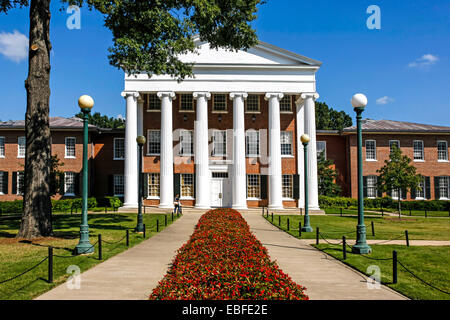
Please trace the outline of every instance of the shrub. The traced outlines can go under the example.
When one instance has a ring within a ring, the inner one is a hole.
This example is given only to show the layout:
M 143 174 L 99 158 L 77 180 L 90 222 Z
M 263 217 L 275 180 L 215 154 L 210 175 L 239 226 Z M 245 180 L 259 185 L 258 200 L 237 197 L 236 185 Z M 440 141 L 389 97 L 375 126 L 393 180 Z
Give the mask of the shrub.
M 309 298 L 303 293 L 305 288 L 295 283 L 279 269 L 275 262 L 271 262 L 266 250 L 250 231 L 246 222 L 237 211 L 230 209 L 216 209 L 208 212 L 201 217 L 189 241 L 180 248 L 167 274 L 153 291 L 150 298 L 155 300 L 164 299 L 202 300 L 253 299 L 285 299 L 305 300 Z
M 3 214 L 21 214 L 23 211 L 23 201 L 21 200 L 16 200 L 14 201 L 6 201 L 0 202 L 0 213 Z
M 98 199 L 98 206 L 101 207 L 105 207 L 118 208 L 123 206 L 123 203 L 119 197 L 107 196 L 106 197 Z

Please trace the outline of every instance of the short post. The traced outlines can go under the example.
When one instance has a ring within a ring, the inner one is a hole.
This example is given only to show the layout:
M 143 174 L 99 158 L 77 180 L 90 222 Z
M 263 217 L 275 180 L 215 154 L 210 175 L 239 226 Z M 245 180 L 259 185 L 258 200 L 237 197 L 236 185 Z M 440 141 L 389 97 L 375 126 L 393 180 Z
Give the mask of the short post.
M 129 229 L 127 229 L 126 232 L 126 245 L 128 248 L 129 244 Z
M 143 206 L 144 211 L 144 215 L 146 212 L 146 206 Z
M 409 210 L 409 214 L 411 217 L 412 214 L 411 207 Z
M 262 216 L 264 216 L 264 205 L 262 208 Z
M 393 284 L 396 284 L 398 279 L 397 270 L 397 251 L 394 250 L 393 253 Z
M 319 227 L 316 227 L 316 245 L 320 244 L 319 243 Z
M 425 208 L 425 218 L 427 218 L 427 210 Z
M 299 237 L 301 237 L 302 233 L 301 235 L 302 229 L 301 231 L 302 228 L 301 221 L 299 221 Z
M 384 211 L 382 207 L 381 209 L 382 217 L 384 217 Z
M 159 232 L 159 219 L 157 219 L 156 224 L 156 231 Z
M 167 215 L 165 215 L 165 226 L 167 226 Z
M 101 260 L 102 260 L 102 239 L 101 234 L 98 234 L 98 259 Z
M 343 249 L 343 260 L 346 260 L 346 237 L 344 236 L 342 237 Z
M 171 220 L 173 223 L 174 218 L 174 214 L 172 211 L 171 216 Z
M 279 222 L 278 223 L 280 227 L 281 225 L 281 217 L 279 214 L 278 218 L 279 216 Z
M 342 218 L 343 212 L 343 210 L 341 206 L 340 211 L 340 215 Z
M 304 209 L 300 208 L 300 213 L 301 217 L 303 214 L 303 210 Z
M 48 248 L 48 281 L 49 283 L 53 283 L 53 247 L 51 246 L 49 247 Z
M 105 215 L 107 212 L 107 207 L 105 205 Z
M 372 236 L 375 236 L 374 222 L 372 220 L 371 222 Z
M 287 220 L 287 231 L 290 231 L 290 221 L 288 217 Z
M 271 214 L 271 219 L 273 223 L 273 211 Z
M 143 232 L 143 237 L 145 240 L 146 236 L 146 226 L 144 223 L 143 227 L 144 225 Z
M 408 247 L 410 246 L 409 240 L 409 237 L 408 230 L 405 230 L 405 235 L 407 248 Z

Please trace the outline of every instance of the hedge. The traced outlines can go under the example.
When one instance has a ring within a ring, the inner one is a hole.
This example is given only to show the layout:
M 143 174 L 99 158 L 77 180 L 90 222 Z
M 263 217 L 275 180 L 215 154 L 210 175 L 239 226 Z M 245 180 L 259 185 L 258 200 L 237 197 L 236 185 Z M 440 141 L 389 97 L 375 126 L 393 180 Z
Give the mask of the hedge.
M 73 207 L 73 209 L 82 207 L 82 198 L 76 198 L 72 199 L 51 200 L 52 204 L 52 208 L 53 212 L 69 212 Z M 93 197 L 88 198 L 88 208 L 103 207 L 113 207 L 118 208 L 122 206 L 122 201 L 117 197 L 106 197 L 97 199 Z M 17 200 L 13 201 L 6 201 L 0 202 L 0 213 L 3 214 L 5 213 L 10 214 L 21 214 L 23 211 L 23 200 Z
M 450 201 L 436 200 L 417 200 L 413 201 L 401 201 L 401 208 L 405 210 L 415 210 L 422 211 L 426 210 L 431 211 L 446 211 L 450 210 Z M 358 200 L 353 198 L 319 196 L 319 204 L 321 208 L 343 208 L 358 207 Z M 364 199 L 364 207 L 368 209 L 378 209 L 382 208 L 393 209 L 397 209 L 398 205 L 398 201 L 388 196 L 380 198 L 375 198 L 371 199 L 367 198 Z

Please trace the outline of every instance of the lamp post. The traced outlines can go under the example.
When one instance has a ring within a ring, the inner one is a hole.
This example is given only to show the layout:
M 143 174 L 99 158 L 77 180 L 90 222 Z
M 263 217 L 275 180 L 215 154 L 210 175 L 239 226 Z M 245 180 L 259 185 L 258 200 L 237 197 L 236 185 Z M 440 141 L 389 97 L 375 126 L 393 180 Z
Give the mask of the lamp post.
M 143 146 L 144 146 L 146 142 L 146 138 L 143 136 L 139 136 L 135 139 L 138 145 L 139 152 L 138 165 L 139 180 L 138 178 L 138 210 L 137 225 L 135 229 L 136 232 L 143 233 L 144 231 L 143 219 L 142 210 L 142 202 L 143 194 L 142 190 L 143 182 L 142 168 Z
M 94 252 L 94 247 L 90 244 L 89 239 L 89 231 L 87 211 L 88 183 L 88 120 L 90 111 L 94 104 L 94 100 L 90 96 L 84 95 L 78 99 L 78 104 L 83 114 L 83 164 L 82 187 L 82 222 L 80 226 L 80 240 L 78 244 L 75 248 L 76 254 L 86 254 Z
M 363 173 L 362 150 L 362 113 L 364 109 L 367 104 L 367 99 L 365 95 L 359 93 L 354 95 L 351 100 L 352 105 L 356 113 L 357 127 L 357 139 L 358 161 L 358 214 L 357 237 L 356 244 L 352 248 L 352 252 L 358 254 L 366 254 L 372 251 L 370 247 L 366 241 L 366 229 L 364 221 L 364 214 L 363 191 Z
M 312 232 L 313 230 L 310 224 L 309 210 L 308 197 L 308 164 L 307 160 L 308 160 L 307 148 L 309 141 L 310 143 L 310 138 L 308 134 L 303 134 L 300 139 L 304 147 L 304 188 L 305 204 L 305 208 L 304 225 L 302 228 L 302 232 Z

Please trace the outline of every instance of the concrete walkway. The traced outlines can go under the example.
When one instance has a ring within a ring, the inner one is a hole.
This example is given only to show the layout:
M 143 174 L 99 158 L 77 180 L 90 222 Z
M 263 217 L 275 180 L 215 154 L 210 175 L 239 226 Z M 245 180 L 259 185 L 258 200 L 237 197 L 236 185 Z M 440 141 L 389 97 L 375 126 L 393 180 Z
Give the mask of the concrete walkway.
M 450 246 L 450 241 L 444 240 L 409 240 L 410 246 Z M 368 239 L 370 240 L 366 240 L 369 245 L 406 245 L 406 240 L 374 240 Z M 310 244 L 315 244 L 317 240 L 313 239 L 303 239 L 304 242 Z M 337 244 L 342 241 L 339 239 L 326 239 L 333 244 Z M 356 240 L 348 240 L 347 238 L 346 242 L 350 245 L 354 245 L 356 242 Z M 321 244 L 327 244 L 321 237 L 318 242 Z
M 402 300 L 407 298 L 383 285 L 380 289 L 369 289 L 367 285 L 367 277 L 333 258 L 310 246 L 307 241 L 294 238 L 271 224 L 259 214 L 254 214 L 248 213 L 243 215 L 249 225 L 251 230 L 255 235 L 268 250 L 272 260 L 276 260 L 280 268 L 291 277 L 293 281 L 307 288 L 306 294 L 313 300 Z
M 128 250 L 117 255 L 81 274 L 81 288 L 77 290 L 70 290 L 65 283 L 38 297 L 37 300 L 142 300 L 147 299 L 160 280 L 164 277 L 177 251 L 190 237 L 198 220 L 204 212 L 185 214 L 185 215 L 158 234 Z

